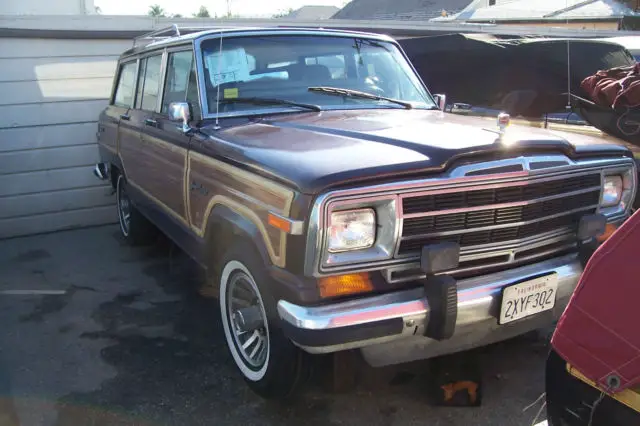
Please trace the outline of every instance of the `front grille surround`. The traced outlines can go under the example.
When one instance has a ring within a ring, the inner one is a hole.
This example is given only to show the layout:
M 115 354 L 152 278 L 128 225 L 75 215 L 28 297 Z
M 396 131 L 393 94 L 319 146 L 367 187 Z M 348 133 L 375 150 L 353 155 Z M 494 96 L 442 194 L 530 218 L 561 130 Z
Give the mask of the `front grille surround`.
M 404 225 L 414 219 L 465 213 L 465 224 L 486 221 L 489 214 L 494 222 L 488 226 L 507 229 L 513 226 L 530 226 L 527 220 L 533 213 L 527 212 L 528 206 L 551 200 L 591 193 L 590 200 L 595 203 L 579 204 L 575 213 L 579 215 L 591 212 L 603 212 L 611 222 L 620 222 L 629 216 L 629 206 L 613 212 L 606 212 L 599 208 L 601 186 L 596 181 L 601 182 L 604 174 L 629 172 L 633 179 L 631 191 L 635 195 L 636 169 L 633 159 L 624 157 L 592 158 L 577 161 L 568 159 L 565 155 L 534 155 L 501 160 L 463 164 L 444 174 L 426 179 L 387 183 L 365 187 L 359 186 L 331 191 L 316 197 L 310 216 L 305 257 L 305 275 L 318 277 L 346 273 L 372 271 L 385 271 L 395 268 L 401 268 L 419 261 L 419 252 L 399 254 L 402 242 L 428 235 L 427 230 L 413 236 L 405 234 Z M 364 206 L 368 199 L 375 200 L 383 199 L 394 204 L 397 216 L 393 223 L 383 225 L 395 227 L 396 243 L 388 248 L 386 257 L 379 252 L 377 259 L 368 259 L 355 253 L 350 260 L 326 262 L 326 225 L 330 211 L 338 209 L 349 209 L 350 205 Z M 449 210 L 403 212 L 405 199 L 441 194 L 466 193 L 473 191 L 484 191 L 483 196 L 492 195 L 485 191 L 506 188 L 519 194 L 540 195 L 530 189 L 539 184 L 555 183 L 569 179 L 580 179 L 591 175 L 591 184 L 583 187 L 566 185 L 560 187 L 571 191 L 567 193 L 556 193 L 538 198 L 491 198 L 500 204 L 484 205 L 478 202 L 470 207 L 450 206 Z M 569 246 L 575 241 L 575 229 L 565 226 L 559 226 L 539 235 L 511 239 L 503 238 L 492 242 L 469 245 L 462 247 L 462 256 L 489 254 L 515 247 L 522 251 L 532 244 L 552 244 L 551 240 L 560 237 L 570 239 Z M 494 174 L 495 165 L 521 165 L 520 170 Z M 512 252 L 510 263 L 503 268 L 516 267 L 515 256 Z M 449 229 L 453 234 L 466 232 L 458 224 L 458 229 Z M 568 210 L 559 212 L 558 217 L 564 217 Z M 558 251 L 558 257 L 565 252 Z M 497 210 L 488 214 L 489 209 Z

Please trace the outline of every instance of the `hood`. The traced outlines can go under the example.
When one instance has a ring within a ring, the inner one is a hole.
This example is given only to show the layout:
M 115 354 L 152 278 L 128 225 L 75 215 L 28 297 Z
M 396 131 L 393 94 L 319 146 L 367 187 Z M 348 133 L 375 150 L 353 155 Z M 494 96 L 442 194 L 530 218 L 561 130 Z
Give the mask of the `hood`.
M 214 154 L 212 144 L 198 144 L 205 154 L 221 156 L 227 160 L 288 184 L 304 193 L 313 194 L 329 187 L 376 180 L 376 182 L 411 175 L 424 177 L 425 173 L 443 172 L 455 162 L 477 156 L 497 158 L 528 152 L 551 152 L 562 153 L 572 158 L 597 155 L 629 155 L 626 147 L 602 139 L 579 134 L 558 132 L 528 127 L 510 126 L 501 142 L 496 125 L 491 120 L 426 110 L 377 109 L 371 110 L 330 111 L 263 116 L 258 119 L 235 119 L 222 122 L 222 129 L 214 130 L 213 126 L 204 126 L 201 131 L 216 141 Z

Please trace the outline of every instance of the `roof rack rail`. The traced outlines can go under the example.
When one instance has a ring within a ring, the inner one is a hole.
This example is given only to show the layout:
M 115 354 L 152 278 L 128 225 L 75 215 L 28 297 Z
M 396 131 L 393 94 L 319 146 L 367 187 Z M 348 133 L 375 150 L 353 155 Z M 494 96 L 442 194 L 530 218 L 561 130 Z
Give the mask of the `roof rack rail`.
M 158 39 L 162 39 L 167 38 L 181 36 L 179 28 L 176 24 L 172 24 L 171 26 L 158 29 L 152 31 L 141 35 L 134 38 L 133 47 L 137 47 L 139 43 L 137 42 L 144 40 L 149 40 L 152 42 Z
M 134 38 L 133 45 L 134 48 L 140 45 L 143 40 L 147 40 L 150 43 L 159 40 L 176 37 L 187 34 L 202 31 L 229 28 L 229 26 L 197 26 L 181 27 L 176 24 L 172 24 L 171 26 L 158 29 L 141 35 Z

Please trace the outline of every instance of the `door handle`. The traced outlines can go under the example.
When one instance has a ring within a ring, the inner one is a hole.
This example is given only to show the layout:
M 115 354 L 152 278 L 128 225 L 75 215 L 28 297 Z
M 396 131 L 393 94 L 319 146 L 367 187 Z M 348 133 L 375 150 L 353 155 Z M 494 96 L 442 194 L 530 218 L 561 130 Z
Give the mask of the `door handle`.
M 145 124 L 151 126 L 157 126 L 158 123 L 157 122 L 155 119 L 147 118 L 149 119 L 145 119 Z
M 120 114 L 120 118 L 123 120 L 129 121 L 130 120 L 130 116 L 126 114 L 122 114 L 121 116 Z

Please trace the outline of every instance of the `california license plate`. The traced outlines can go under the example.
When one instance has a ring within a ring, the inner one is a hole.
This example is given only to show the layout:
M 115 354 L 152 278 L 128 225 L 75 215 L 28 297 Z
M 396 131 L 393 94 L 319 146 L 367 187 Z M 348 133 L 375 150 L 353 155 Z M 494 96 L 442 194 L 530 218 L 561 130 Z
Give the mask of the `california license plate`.
M 503 291 L 503 295 L 499 320 L 499 324 L 505 324 L 514 321 L 552 309 L 555 305 L 558 278 L 556 273 L 531 280 L 506 287 Z

